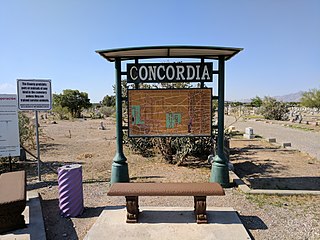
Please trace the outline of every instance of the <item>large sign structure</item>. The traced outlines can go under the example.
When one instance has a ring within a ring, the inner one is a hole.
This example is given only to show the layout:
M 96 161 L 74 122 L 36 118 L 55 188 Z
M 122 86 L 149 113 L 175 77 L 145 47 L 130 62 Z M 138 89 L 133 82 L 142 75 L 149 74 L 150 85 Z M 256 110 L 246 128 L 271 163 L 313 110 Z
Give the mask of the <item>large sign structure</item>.
M 123 151 L 123 132 L 122 105 L 123 101 L 131 100 L 136 98 L 137 102 L 133 101 L 130 105 L 129 112 L 129 134 L 150 134 L 143 130 L 151 121 L 156 120 L 154 116 L 161 116 L 150 108 L 155 104 L 144 104 L 148 98 L 156 96 L 160 100 L 159 94 L 155 94 L 150 93 L 148 97 L 141 98 L 142 92 L 138 93 L 139 83 L 170 82 L 196 82 L 200 83 L 200 87 L 204 90 L 204 82 L 208 81 L 211 82 L 213 78 L 212 75 L 217 74 L 218 78 L 217 84 L 218 96 L 214 96 L 218 101 L 217 151 L 212 164 L 210 181 L 219 183 L 223 186 L 230 186 L 228 165 L 227 160 L 224 154 L 224 95 L 225 61 L 230 59 L 242 50 L 242 48 L 219 47 L 213 46 L 149 46 L 143 47 L 123 48 L 95 51 L 110 62 L 115 62 L 116 79 L 115 83 L 116 97 L 116 151 L 112 166 L 111 177 L 111 183 L 118 182 L 129 182 L 129 176 L 127 160 Z M 186 117 L 182 114 L 187 112 L 187 107 L 183 110 L 178 107 L 173 107 L 173 101 L 169 103 L 170 108 L 160 108 L 162 121 L 159 126 L 167 131 L 173 127 L 177 129 L 183 126 L 184 131 L 191 131 L 187 126 L 190 122 L 190 115 Z M 160 59 L 158 58 L 173 59 L 200 59 L 199 63 L 141 63 L 140 60 L 151 59 Z M 136 95 L 132 96 L 133 91 L 129 91 L 129 98 L 122 96 L 122 77 L 124 74 L 127 78 L 128 83 L 135 83 Z M 121 66 L 123 61 L 134 61 L 134 63 L 127 64 L 127 71 L 122 71 Z M 212 63 L 204 60 L 216 60 L 218 63 L 218 69 L 212 70 Z M 175 101 L 180 103 L 185 99 L 189 99 L 180 94 L 179 101 Z M 160 94 L 166 95 L 167 89 Z M 183 122 L 183 119 L 189 119 L 189 122 Z
M 0 157 L 16 156 L 20 156 L 20 151 L 19 130 L 18 122 L 17 101 L 17 96 L 14 94 L 0 94 Z
M 150 89 L 128 90 L 129 137 L 135 137 L 148 136 L 153 137 L 157 136 L 161 137 L 166 136 L 211 136 L 211 121 L 212 117 L 211 110 L 211 102 L 212 90 L 209 88 L 205 89 Z

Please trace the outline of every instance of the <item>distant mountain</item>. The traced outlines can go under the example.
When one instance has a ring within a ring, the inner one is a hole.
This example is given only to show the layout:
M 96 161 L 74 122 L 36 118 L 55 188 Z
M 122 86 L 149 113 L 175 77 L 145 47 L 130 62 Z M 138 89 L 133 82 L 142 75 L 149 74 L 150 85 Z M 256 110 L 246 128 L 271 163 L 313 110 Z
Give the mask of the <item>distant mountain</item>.
M 278 100 L 278 101 L 289 102 L 300 102 L 300 100 L 304 91 L 298 91 L 300 92 L 285 95 L 279 96 L 274 96 L 272 97 Z M 231 102 L 235 102 L 250 103 L 251 101 L 251 99 L 240 99 L 242 100 L 233 101 Z
M 302 91 L 298 91 L 300 92 L 285 95 L 281 96 L 275 96 L 274 98 L 278 100 L 278 101 L 289 102 L 300 102 L 301 97 L 304 92 Z

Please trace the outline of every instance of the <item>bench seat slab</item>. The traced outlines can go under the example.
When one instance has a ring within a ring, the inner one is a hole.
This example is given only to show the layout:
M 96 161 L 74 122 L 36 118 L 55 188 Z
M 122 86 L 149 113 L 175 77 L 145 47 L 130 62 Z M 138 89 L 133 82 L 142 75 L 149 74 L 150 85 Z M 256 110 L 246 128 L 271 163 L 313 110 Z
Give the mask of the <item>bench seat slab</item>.
M 220 184 L 216 183 L 113 183 L 107 194 L 109 196 L 221 196 L 225 195 L 224 191 Z

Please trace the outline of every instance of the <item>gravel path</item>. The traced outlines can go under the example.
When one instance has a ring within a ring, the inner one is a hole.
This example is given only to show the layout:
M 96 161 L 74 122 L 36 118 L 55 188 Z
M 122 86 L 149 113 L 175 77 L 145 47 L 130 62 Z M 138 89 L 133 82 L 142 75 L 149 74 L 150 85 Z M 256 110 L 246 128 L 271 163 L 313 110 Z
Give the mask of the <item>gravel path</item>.
M 246 121 L 244 120 L 240 120 L 235 123 L 233 123 L 235 120 L 235 117 L 225 116 L 225 125 L 228 126 L 231 124 L 236 127 L 236 129 L 244 132 L 246 127 L 252 127 L 255 134 L 262 136 L 265 138 L 276 138 L 278 143 L 291 143 L 291 147 L 307 153 L 311 156 L 316 158 L 320 160 L 320 133 L 316 132 L 312 132 L 301 130 L 289 128 L 276 124 L 272 124 L 268 123 L 255 121 L 251 120 Z

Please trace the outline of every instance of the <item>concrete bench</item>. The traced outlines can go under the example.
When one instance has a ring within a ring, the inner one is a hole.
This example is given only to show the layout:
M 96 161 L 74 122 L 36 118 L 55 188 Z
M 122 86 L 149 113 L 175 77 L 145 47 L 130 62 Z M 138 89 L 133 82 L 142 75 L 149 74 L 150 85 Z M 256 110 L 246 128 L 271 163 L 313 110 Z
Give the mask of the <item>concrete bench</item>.
M 17 229 L 26 227 L 24 217 L 22 214 L 26 206 L 26 176 L 25 171 L 19 171 L 6 173 L 0 175 L 0 234 L 6 232 Z
M 107 195 L 110 196 L 125 196 L 126 199 L 127 217 L 126 223 L 138 223 L 139 211 L 138 197 L 141 196 L 194 196 L 194 208 L 196 220 L 198 224 L 207 223 L 206 206 L 206 196 L 220 196 L 225 195 L 224 191 L 220 184 L 216 183 L 113 183 Z

